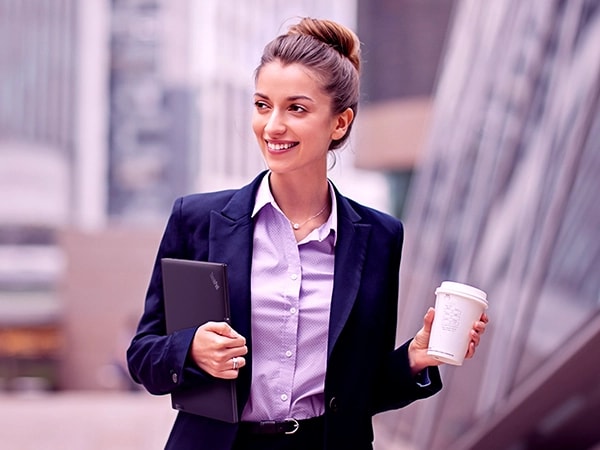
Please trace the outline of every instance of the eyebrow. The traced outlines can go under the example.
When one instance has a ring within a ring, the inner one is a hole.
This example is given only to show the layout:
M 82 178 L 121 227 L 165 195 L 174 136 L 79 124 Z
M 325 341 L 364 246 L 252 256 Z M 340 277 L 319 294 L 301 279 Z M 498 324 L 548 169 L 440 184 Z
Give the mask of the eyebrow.
M 286 98 L 286 100 L 291 102 L 300 100 L 304 100 L 309 101 L 315 104 L 315 100 L 310 97 L 303 95 L 293 95 L 295 96 L 290 96 Z M 255 96 L 265 99 L 266 99 L 270 98 L 268 96 L 259 92 L 255 92 L 254 95 Z

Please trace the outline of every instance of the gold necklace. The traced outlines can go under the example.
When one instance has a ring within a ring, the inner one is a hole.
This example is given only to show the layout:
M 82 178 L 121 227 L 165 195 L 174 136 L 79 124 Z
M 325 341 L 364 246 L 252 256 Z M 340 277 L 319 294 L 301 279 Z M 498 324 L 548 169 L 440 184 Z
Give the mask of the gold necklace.
M 294 222 L 288 218 L 288 220 L 292 226 L 293 230 L 299 230 L 299 229 L 310 221 L 320 216 L 326 209 L 328 205 L 328 202 L 326 202 L 322 209 L 319 212 L 305 220 L 304 222 L 300 223 Z

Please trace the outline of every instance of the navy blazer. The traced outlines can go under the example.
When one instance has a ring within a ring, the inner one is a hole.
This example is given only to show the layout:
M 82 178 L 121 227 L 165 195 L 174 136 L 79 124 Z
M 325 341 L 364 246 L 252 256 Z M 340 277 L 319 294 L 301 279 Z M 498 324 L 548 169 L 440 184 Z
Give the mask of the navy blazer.
M 395 218 L 359 204 L 343 196 L 335 189 L 338 212 L 338 232 L 335 250 L 335 265 L 327 348 L 328 356 L 325 384 L 325 436 L 327 449 L 371 449 L 373 440 L 372 417 L 376 413 L 405 406 L 415 400 L 428 397 L 442 388 L 438 368 L 429 368 L 430 385 L 421 386 L 411 374 L 407 357 L 408 342 L 395 350 L 399 270 L 403 233 L 402 224 Z M 195 332 L 193 328 L 166 335 L 160 260 L 165 257 L 223 262 L 227 264 L 230 287 L 231 321 L 233 328 L 248 340 L 247 365 L 241 369 L 237 381 L 238 405 L 240 414 L 249 397 L 251 378 L 252 357 L 250 285 L 253 237 L 253 221 L 251 215 L 263 172 L 250 184 L 238 190 L 190 195 L 176 200 L 159 248 L 138 329 L 127 352 L 129 368 L 133 378 L 153 394 L 167 394 L 185 385 L 211 383 L 212 377 L 198 368 L 187 356 Z M 238 426 L 179 411 L 165 448 L 181 450 L 191 449 L 231 450 Z

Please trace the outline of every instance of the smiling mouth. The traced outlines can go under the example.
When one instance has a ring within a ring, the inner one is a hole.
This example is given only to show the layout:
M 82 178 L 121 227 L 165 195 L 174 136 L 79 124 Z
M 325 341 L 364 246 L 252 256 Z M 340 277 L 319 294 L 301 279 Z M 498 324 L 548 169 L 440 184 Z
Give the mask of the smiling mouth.
M 298 145 L 298 142 L 290 143 L 274 143 L 266 141 L 267 148 L 272 151 L 284 151 L 294 147 Z

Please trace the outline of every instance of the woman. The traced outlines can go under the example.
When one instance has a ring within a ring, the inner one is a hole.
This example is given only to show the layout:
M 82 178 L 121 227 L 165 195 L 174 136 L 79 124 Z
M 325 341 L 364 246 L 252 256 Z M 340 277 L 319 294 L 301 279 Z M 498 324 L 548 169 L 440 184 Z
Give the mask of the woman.
M 209 384 L 213 378 L 236 379 L 241 423 L 231 424 L 179 412 L 166 447 L 176 449 L 372 449 L 372 415 L 431 396 L 442 388 L 436 361 L 426 354 L 434 311 L 430 308 L 416 337 L 395 350 L 399 266 L 403 235 L 402 224 L 394 218 L 361 205 L 341 195 L 327 179 L 328 154 L 346 141 L 356 114 L 359 95 L 359 40 L 351 31 L 335 22 L 305 18 L 266 46 L 255 76 L 253 129 L 268 169 L 243 189 L 188 196 L 177 199 L 161 243 L 138 330 L 127 353 L 131 375 L 152 393 L 163 394 L 194 384 Z M 228 263 L 232 323 L 211 323 L 165 335 L 160 259 L 165 257 L 215 261 Z M 467 357 L 472 357 L 488 320 L 484 315 L 474 326 Z

